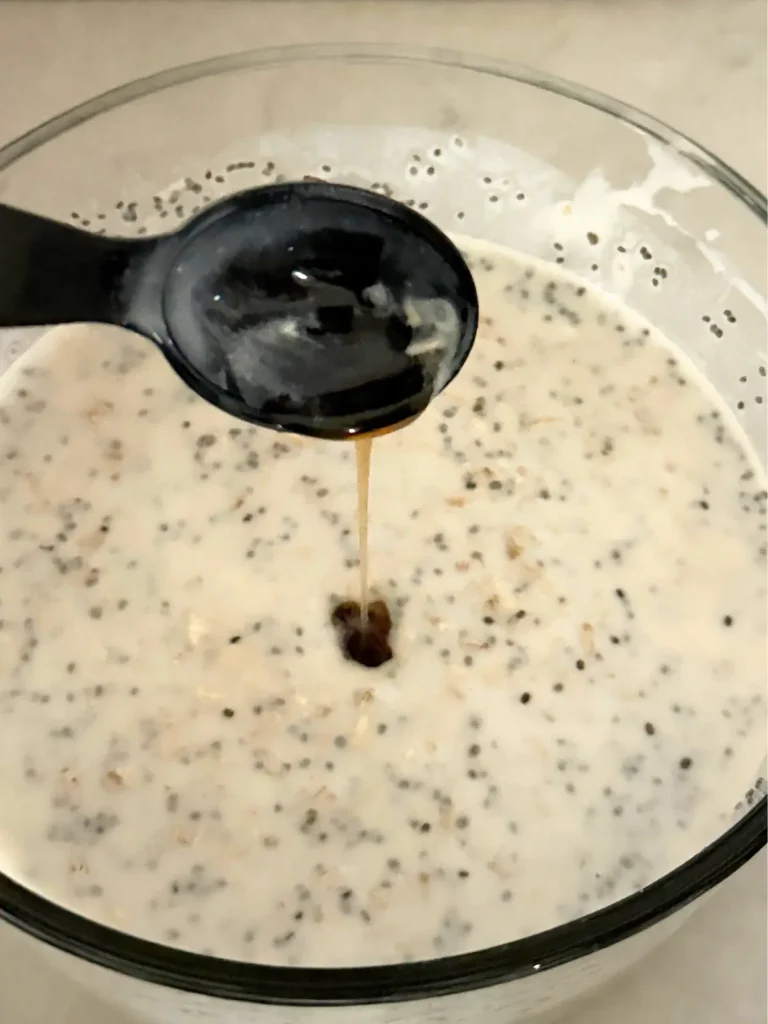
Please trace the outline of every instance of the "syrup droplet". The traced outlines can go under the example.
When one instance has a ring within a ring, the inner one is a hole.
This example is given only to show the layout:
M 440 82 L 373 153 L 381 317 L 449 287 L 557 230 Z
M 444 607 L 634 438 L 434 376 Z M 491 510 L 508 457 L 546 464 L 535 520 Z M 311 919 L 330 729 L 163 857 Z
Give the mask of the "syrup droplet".
M 337 632 L 341 648 L 345 657 L 367 668 L 377 668 L 394 657 L 389 641 L 392 625 L 391 615 L 384 600 L 377 599 L 368 604 L 367 619 L 363 619 L 360 603 L 356 601 L 342 601 L 334 607 L 331 616 L 331 622 Z

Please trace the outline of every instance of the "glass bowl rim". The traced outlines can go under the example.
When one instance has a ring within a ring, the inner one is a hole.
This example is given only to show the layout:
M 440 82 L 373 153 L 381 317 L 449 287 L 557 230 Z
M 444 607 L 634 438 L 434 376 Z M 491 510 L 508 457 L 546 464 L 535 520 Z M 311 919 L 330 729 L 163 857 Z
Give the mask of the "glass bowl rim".
M 346 968 L 294 968 L 231 961 L 160 945 L 97 923 L 57 905 L 0 873 L 0 917 L 27 935 L 81 959 L 131 977 L 174 989 L 236 1001 L 289 1006 L 343 1006 L 416 1000 L 474 990 L 541 973 L 606 948 L 653 925 L 719 884 L 760 851 L 768 840 L 766 813 L 768 798 L 764 796 L 733 826 L 692 858 L 638 892 L 593 913 L 521 939 L 466 954 L 416 962 Z M 521 64 L 446 49 L 402 47 L 396 44 L 350 44 L 296 45 L 246 50 L 165 69 L 101 93 L 49 119 L 0 148 L 0 173 L 62 134 L 109 111 L 171 87 L 222 74 L 316 61 L 425 65 L 480 74 L 531 86 L 592 108 L 636 128 L 693 165 L 745 205 L 764 225 L 768 219 L 766 197 L 740 174 L 703 147 L 656 118 L 607 95 Z

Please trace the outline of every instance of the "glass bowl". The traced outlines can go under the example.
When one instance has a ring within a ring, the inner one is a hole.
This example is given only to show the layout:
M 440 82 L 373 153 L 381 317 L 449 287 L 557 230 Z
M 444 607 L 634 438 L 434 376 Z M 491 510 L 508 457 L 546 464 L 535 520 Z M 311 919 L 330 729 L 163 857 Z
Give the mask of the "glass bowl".
M 306 46 L 245 52 L 165 71 L 105 93 L 43 124 L 0 150 L 0 199 L 105 233 L 132 235 L 161 229 L 217 198 L 257 183 L 314 175 L 393 192 L 447 229 L 498 243 L 564 267 L 629 305 L 681 346 L 726 401 L 766 464 L 765 352 L 766 198 L 727 165 L 673 129 L 615 100 L 531 69 L 442 50 L 418 51 L 382 46 Z M 676 930 L 698 902 L 766 844 L 766 790 L 761 769 L 727 832 L 691 860 L 641 891 L 586 917 L 533 936 L 475 953 L 395 966 L 329 970 L 256 966 L 197 955 L 153 944 L 83 919 L 0 876 L 0 914 L 67 973 L 105 998 L 159 1024 L 190 1020 L 299 1024 L 315 1021 L 362 1024 L 485 1022 L 511 1024 L 558 1011 L 631 964 Z M 39 331 L 10 331 L 0 335 L 0 373 L 38 338 Z

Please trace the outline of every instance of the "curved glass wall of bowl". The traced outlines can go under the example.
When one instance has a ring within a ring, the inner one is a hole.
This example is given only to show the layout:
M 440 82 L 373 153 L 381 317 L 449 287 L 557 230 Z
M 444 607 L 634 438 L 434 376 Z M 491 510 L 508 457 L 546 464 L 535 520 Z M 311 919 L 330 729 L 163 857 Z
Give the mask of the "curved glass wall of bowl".
M 723 397 L 762 460 L 766 459 L 765 248 L 766 199 L 716 158 L 663 125 L 610 99 L 526 69 L 445 52 L 392 53 L 383 47 L 358 48 L 324 47 L 244 54 L 166 73 L 98 99 L 23 139 L 0 155 L 3 200 L 105 232 L 141 236 L 182 220 L 217 199 L 255 184 L 312 175 L 365 187 L 402 199 L 446 230 L 494 241 L 570 270 L 594 286 L 625 301 L 683 348 Z M 542 980 L 589 949 L 605 949 L 717 884 L 765 842 L 763 785 L 759 783 L 736 812 L 743 822 L 679 871 L 612 908 L 563 929 L 465 958 L 461 967 L 449 961 L 399 967 L 396 979 L 381 971 L 354 972 L 354 998 L 374 998 L 385 987 L 399 996 L 449 991 L 526 975 Z M 117 134 L 139 138 L 130 179 L 108 141 Z M 250 984 L 209 967 L 201 988 L 241 991 Z M 327 990 L 304 979 L 303 995 L 322 1000 Z M 0 367 L 18 354 L 18 336 L 0 355 Z M 50 181 L 51 163 L 62 168 L 53 190 Z M 247 109 L 250 137 L 243 137 L 243 109 Z

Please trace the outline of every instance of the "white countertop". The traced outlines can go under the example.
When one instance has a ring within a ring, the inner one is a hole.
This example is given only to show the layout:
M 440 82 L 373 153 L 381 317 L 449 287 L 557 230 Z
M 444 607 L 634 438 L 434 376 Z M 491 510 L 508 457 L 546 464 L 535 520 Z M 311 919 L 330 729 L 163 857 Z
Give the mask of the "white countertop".
M 703 143 L 763 188 L 768 168 L 766 118 L 766 0 L 580 0 L 382 0 L 242 2 L 231 0 L 115 0 L 111 3 L 21 0 L 0 5 L 0 144 L 40 121 L 102 90 L 167 66 L 243 48 L 309 41 L 377 41 L 453 47 L 523 61 L 602 90 L 645 109 Z M 723 887 L 664 949 L 565 1024 L 764 1024 L 768 1018 L 766 999 L 766 858 L 763 853 Z M 11 1024 L 124 1024 L 20 947 L 10 929 L 0 925 L 0 1022 Z

